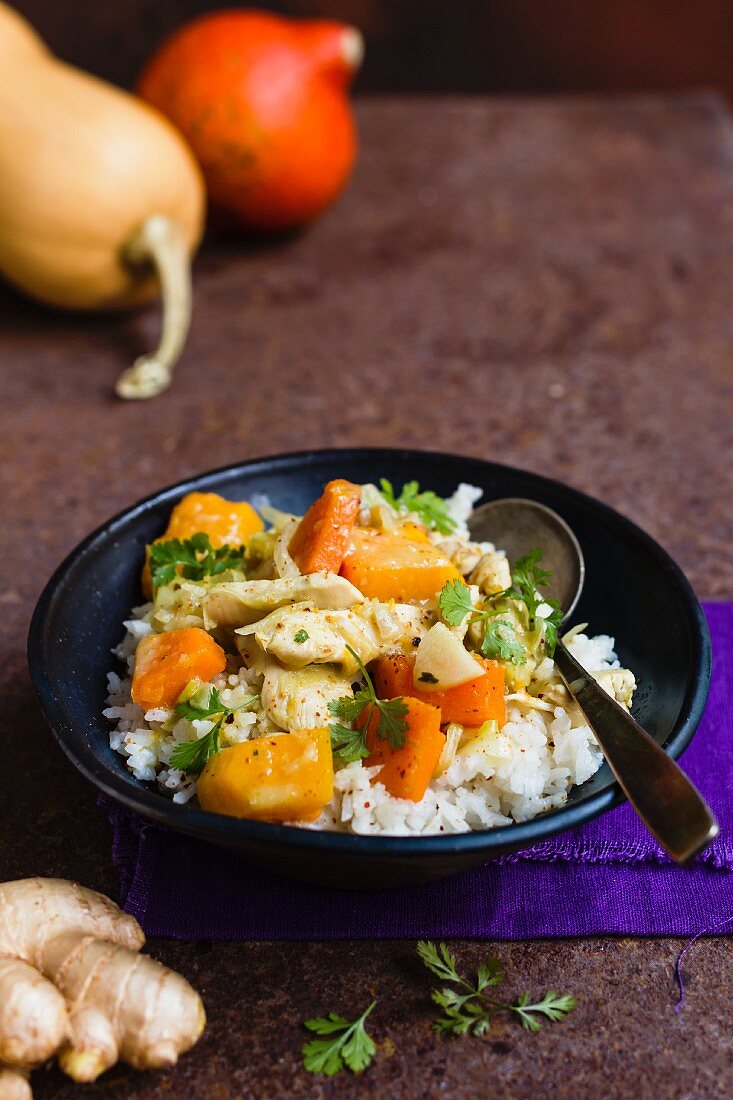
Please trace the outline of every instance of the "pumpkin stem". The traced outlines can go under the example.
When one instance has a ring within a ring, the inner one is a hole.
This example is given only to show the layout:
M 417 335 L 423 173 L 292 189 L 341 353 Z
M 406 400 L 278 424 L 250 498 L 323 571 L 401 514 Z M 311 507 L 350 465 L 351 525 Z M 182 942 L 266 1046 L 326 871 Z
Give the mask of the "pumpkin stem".
M 145 399 L 156 396 L 170 385 L 173 368 L 181 353 L 189 330 L 191 314 L 191 282 L 189 254 L 185 235 L 179 223 L 161 214 L 155 214 L 148 217 L 126 242 L 123 248 L 123 257 L 126 262 L 136 267 L 152 265 L 160 282 L 163 311 L 161 333 L 157 350 L 141 357 L 119 377 L 116 386 L 117 396 L 127 399 Z

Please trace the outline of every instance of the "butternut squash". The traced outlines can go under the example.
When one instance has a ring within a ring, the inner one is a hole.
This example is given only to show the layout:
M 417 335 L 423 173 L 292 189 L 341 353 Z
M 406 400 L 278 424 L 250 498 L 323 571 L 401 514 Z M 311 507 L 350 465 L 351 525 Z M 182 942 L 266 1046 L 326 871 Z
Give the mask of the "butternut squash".
M 229 501 L 214 493 L 192 492 L 183 497 L 174 507 L 170 515 L 167 529 L 159 541 L 174 539 L 186 540 L 200 531 L 208 534 L 212 545 L 217 548 L 226 544 L 240 546 L 246 543 L 251 535 L 262 530 L 264 525 L 258 514 L 247 501 Z M 149 561 L 151 549 L 149 545 L 146 549 L 146 557 L 141 576 L 141 585 L 146 599 L 153 599 L 153 587 Z
M 349 536 L 358 516 L 361 496 L 361 487 L 343 479 L 336 479 L 326 485 L 323 493 L 308 509 L 297 527 L 288 547 L 289 555 L 303 574 L 325 571 L 339 573 L 349 542 Z
M 315 821 L 333 795 L 333 764 L 329 730 L 325 728 L 304 729 L 269 737 L 256 738 L 224 749 L 209 759 L 200 776 L 197 788 L 200 805 L 205 810 L 242 818 L 272 822 Z
M 54 306 L 84 310 L 127 308 L 163 293 L 163 320 L 158 350 L 142 357 L 117 381 L 117 393 L 124 398 L 142 398 L 156 395 L 169 385 L 171 370 L 184 344 L 190 320 L 190 258 L 202 234 L 205 200 L 200 170 L 183 139 L 159 113 L 134 97 L 55 59 L 29 24 L 10 7 L 0 1 L 0 272 L 24 292 Z

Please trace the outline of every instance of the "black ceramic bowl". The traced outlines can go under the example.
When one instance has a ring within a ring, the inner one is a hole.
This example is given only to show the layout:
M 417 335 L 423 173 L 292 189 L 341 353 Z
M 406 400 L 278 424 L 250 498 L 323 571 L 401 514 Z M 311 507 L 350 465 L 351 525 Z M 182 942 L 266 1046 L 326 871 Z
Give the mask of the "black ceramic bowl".
M 710 642 L 704 615 L 684 575 L 663 550 L 639 528 L 603 504 L 558 483 L 524 471 L 449 454 L 392 450 L 355 449 L 312 452 L 255 460 L 196 477 L 143 500 L 102 526 L 73 551 L 51 578 L 36 607 L 28 639 L 31 675 L 47 720 L 63 750 L 81 772 L 114 801 L 161 824 L 230 849 L 278 874 L 330 885 L 367 888 L 420 882 L 457 873 L 491 858 L 520 849 L 595 817 L 624 800 L 607 766 L 570 794 L 567 805 L 525 823 L 460 835 L 410 838 L 352 836 L 236 819 L 201 811 L 195 804 L 179 807 L 153 788 L 134 779 L 108 742 L 109 727 L 101 713 L 105 703 L 106 672 L 115 664 L 109 650 L 119 641 L 129 608 L 140 601 L 139 577 L 145 545 L 163 532 L 173 503 L 192 490 L 215 491 L 234 500 L 265 492 L 277 506 L 299 513 L 319 494 L 325 482 L 337 476 L 364 483 L 385 476 L 398 486 L 412 478 L 446 496 L 462 481 L 482 486 L 486 498 L 531 497 L 555 509 L 576 532 L 586 559 L 588 581 L 573 619 L 590 622 L 593 631 L 614 634 L 621 662 L 634 670 L 640 683 L 634 715 L 674 758 L 688 745 L 704 709 L 710 674 Z

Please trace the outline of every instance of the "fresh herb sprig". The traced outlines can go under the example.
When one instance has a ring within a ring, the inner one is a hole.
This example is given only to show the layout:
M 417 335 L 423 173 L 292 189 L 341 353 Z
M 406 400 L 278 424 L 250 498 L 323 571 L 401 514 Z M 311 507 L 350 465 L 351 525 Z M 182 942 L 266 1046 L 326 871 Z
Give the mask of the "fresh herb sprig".
M 537 548 L 515 561 L 511 574 L 512 583 L 508 588 L 492 594 L 485 599 L 482 608 L 474 608 L 468 587 L 458 579 L 447 583 L 439 594 L 439 608 L 444 619 L 450 626 L 458 626 L 468 614 L 471 623 L 485 621 L 487 625 L 481 647 L 482 654 L 487 657 L 495 657 L 521 664 L 526 658 L 526 649 L 520 642 L 514 626 L 508 619 L 492 621 L 505 610 L 507 599 L 522 602 L 526 608 L 529 631 L 534 631 L 541 624 L 546 653 L 553 657 L 562 620 L 562 611 L 557 600 L 542 595 L 539 589 L 547 586 L 552 576 L 551 572 L 541 567 L 542 550 Z
M 503 975 L 499 959 L 490 955 L 479 967 L 474 981 L 469 981 L 458 971 L 455 957 L 445 943 L 435 944 L 430 941 L 419 941 L 416 952 L 429 971 L 442 980 L 453 984 L 432 991 L 432 1000 L 444 1013 L 433 1022 L 434 1029 L 444 1034 L 482 1036 L 489 1030 L 493 1016 L 502 1011 L 516 1015 L 525 1029 L 535 1032 L 540 1030 L 543 1018 L 553 1021 L 561 1021 L 578 1003 L 575 997 L 550 991 L 540 1001 L 532 1002 L 528 993 L 521 995 L 515 1003 L 501 1001 L 487 995 L 485 991 L 502 983 Z
M 474 607 L 469 589 L 462 581 L 456 579 L 446 583 L 439 595 L 439 606 L 442 617 L 451 626 L 458 626 L 466 616 L 470 616 L 469 623 L 486 622 L 486 627 L 480 649 L 483 656 L 490 658 L 499 658 L 521 665 L 526 659 L 527 653 L 525 647 L 520 642 L 514 626 L 506 619 L 493 621 L 502 611 L 501 606 L 493 606 L 492 598 L 480 608 Z
M 456 579 L 446 582 L 439 595 L 439 606 L 442 617 L 450 626 L 458 626 L 467 615 L 485 617 L 490 612 L 480 612 L 474 607 L 468 586 L 462 580 Z
M 175 705 L 174 712 L 176 719 L 201 720 L 214 720 L 214 725 L 208 733 L 193 741 L 179 743 L 174 750 L 170 763 L 172 767 L 194 775 L 200 774 L 210 757 L 217 754 L 220 750 L 221 727 L 228 717 L 238 710 L 248 706 L 257 699 L 257 695 L 251 696 L 236 708 L 230 708 L 223 703 L 217 688 L 209 685 L 202 685 L 189 694 L 190 685 L 182 693 L 183 698 Z
M 541 567 L 539 563 L 542 559 L 542 549 L 536 548 L 516 561 L 512 569 L 512 586 L 500 595 L 522 601 L 527 609 L 530 630 L 536 629 L 538 617 L 543 624 L 546 648 L 549 656 L 553 655 L 557 642 L 558 634 L 562 619 L 562 611 L 557 600 L 542 595 L 538 589 L 547 586 L 552 576 L 551 572 Z M 538 616 L 538 611 L 542 605 L 550 608 L 549 614 Z
M 330 724 L 332 752 L 344 762 L 353 762 L 370 755 L 366 743 L 366 733 L 370 728 L 374 715 L 379 716 L 375 732 L 380 739 L 388 741 L 391 748 L 398 749 L 403 746 L 408 725 L 405 719 L 409 710 L 401 697 L 389 700 L 378 699 L 370 676 L 357 653 L 348 644 L 346 648 L 356 662 L 366 685 L 356 691 L 353 696 L 345 696 L 329 702 L 328 707 L 330 713 L 342 721 Z M 358 728 L 353 728 L 343 723 L 358 723 Z
M 333 1012 L 326 1017 L 318 1017 L 305 1021 L 304 1026 L 316 1034 L 328 1038 L 313 1039 L 302 1047 L 304 1069 L 312 1073 L 322 1073 L 330 1077 L 347 1068 L 355 1074 L 360 1074 L 371 1062 L 376 1052 L 376 1045 L 366 1030 L 364 1022 L 377 1004 L 375 999 L 357 1020 L 351 1021 Z
M 504 660 L 516 664 L 521 664 L 526 660 L 527 650 L 519 640 L 517 633 L 512 623 L 506 619 L 493 619 L 487 622 L 484 636 L 481 646 L 481 654 L 488 658 Z
M 444 534 L 450 534 L 456 529 L 456 523 L 449 513 L 447 502 L 431 490 L 421 492 L 418 481 L 410 481 L 403 486 L 399 496 L 396 495 L 392 483 L 384 478 L 380 478 L 380 492 L 389 505 L 398 511 L 403 511 L 417 515 L 428 527 Z
M 231 569 L 245 570 L 245 547 L 233 547 L 229 545 L 213 548 L 208 533 L 198 532 L 187 539 L 171 539 L 155 542 L 151 545 L 149 562 L 154 589 L 171 582 L 178 576 L 198 582 L 208 576 L 215 576 Z

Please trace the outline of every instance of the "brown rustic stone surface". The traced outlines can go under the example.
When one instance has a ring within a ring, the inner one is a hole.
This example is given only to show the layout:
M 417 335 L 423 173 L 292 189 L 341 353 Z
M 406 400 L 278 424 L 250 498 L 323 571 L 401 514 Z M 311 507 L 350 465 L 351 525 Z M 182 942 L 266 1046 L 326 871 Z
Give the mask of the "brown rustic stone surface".
M 363 151 L 355 181 L 338 206 L 306 234 L 271 246 L 210 242 L 196 263 L 194 328 L 173 389 L 153 403 L 121 404 L 110 395 L 117 372 L 155 336 L 155 309 L 131 318 L 79 318 L 46 312 L 4 290 L 0 294 L 2 530 L 0 879 L 26 874 L 62 874 L 116 894 L 109 830 L 92 788 L 67 765 L 40 718 L 25 671 L 24 638 L 33 603 L 54 565 L 87 531 L 133 499 L 186 475 L 256 454 L 353 443 L 437 447 L 504 461 L 562 478 L 618 507 L 657 537 L 681 563 L 703 598 L 733 597 L 730 511 L 733 327 L 733 129 L 719 102 L 702 96 L 632 100 L 372 102 L 361 107 Z M 122 1067 L 82 1091 L 53 1070 L 35 1075 L 39 1097 L 418 1097 L 547 1096 L 713 1098 L 733 1092 L 729 1023 L 733 976 L 729 940 L 704 940 L 690 953 L 688 1004 L 674 1015 L 676 940 L 592 940 L 499 945 L 511 992 L 555 986 L 576 992 L 582 1004 L 566 1023 L 531 1037 L 503 1023 L 484 1041 L 443 1042 L 430 1032 L 426 981 L 408 943 L 264 944 L 152 943 L 153 950 L 192 979 L 203 993 L 211 1023 L 201 1044 L 172 1072 L 140 1075 Z M 373 1033 L 386 1043 L 368 1076 L 325 1083 L 298 1069 L 299 1020 L 323 1010 L 352 1011 L 373 995 L 382 997 Z M 485 946 L 465 944 L 461 956 L 474 963 Z

